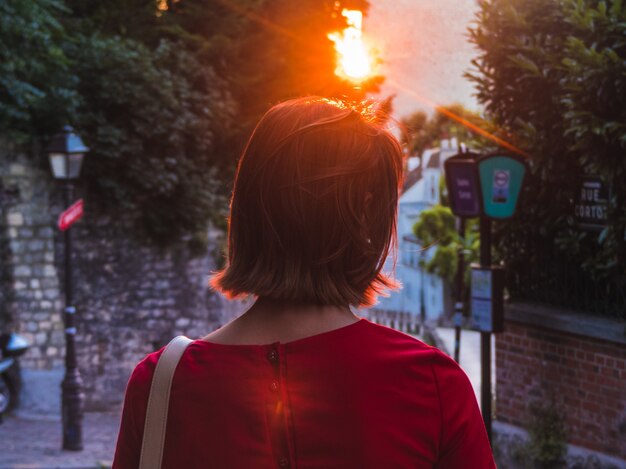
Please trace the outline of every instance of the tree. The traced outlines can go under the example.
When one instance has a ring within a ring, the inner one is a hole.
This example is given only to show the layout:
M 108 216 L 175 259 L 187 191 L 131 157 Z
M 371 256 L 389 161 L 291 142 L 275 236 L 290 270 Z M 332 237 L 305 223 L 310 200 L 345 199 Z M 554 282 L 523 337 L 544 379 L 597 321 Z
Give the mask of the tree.
M 118 37 L 104 38 L 94 35 L 76 37 L 72 46 L 68 46 L 68 53 L 75 61 L 74 70 L 79 79 L 78 91 L 84 99 L 78 113 L 79 127 L 92 151 L 83 177 L 92 197 L 106 209 L 129 211 L 136 214 L 138 232 L 162 243 L 173 241 L 186 234 L 205 236 L 207 219 L 217 216 L 218 208 L 223 206 L 217 187 L 213 142 L 220 127 L 232 119 L 232 107 L 224 85 L 210 68 L 201 67 L 195 57 L 168 40 L 162 40 L 154 51 L 133 40 Z
M 183 0 L 176 3 L 169 20 L 188 33 L 194 50 L 198 50 L 203 62 L 215 66 L 217 75 L 229 83 L 229 89 L 237 106 L 235 127 L 218 142 L 219 152 L 224 158 L 225 187 L 229 189 L 232 178 L 233 161 L 239 156 L 247 137 L 262 114 L 272 105 L 282 100 L 305 95 L 318 95 L 332 98 L 363 99 L 368 91 L 376 91 L 381 78 L 375 77 L 357 86 L 335 75 L 337 59 L 334 45 L 328 37 L 329 32 L 341 30 L 346 26 L 346 19 L 341 14 L 342 8 L 355 8 L 367 13 L 369 2 L 362 0 L 303 0 L 296 2 L 288 0 L 242 0 L 227 2 L 223 0 Z
M 289 2 L 285 0 L 161 0 L 115 0 L 108 2 L 69 0 L 10 0 L 0 5 L 0 132 L 19 142 L 43 142 L 64 123 L 71 123 L 92 150 L 82 180 L 89 200 L 107 211 L 123 208 L 136 222 L 136 233 L 165 244 L 183 237 L 202 239 L 209 219 L 223 223 L 231 181 L 237 158 L 253 125 L 269 106 L 282 99 L 312 93 L 331 97 L 346 96 L 357 99 L 381 80 L 376 78 L 358 88 L 334 75 L 336 54 L 327 34 L 346 25 L 340 13 L 343 7 L 367 9 L 367 0 Z
M 434 114 L 429 118 L 425 112 L 419 111 L 402 120 L 403 127 L 406 131 L 402 136 L 403 143 L 408 149 L 411 154 L 421 156 L 425 150 L 436 146 L 444 139 L 455 137 L 460 143 L 464 143 L 469 147 L 476 149 L 481 148 L 493 148 L 494 144 L 478 132 L 477 129 L 493 134 L 497 133 L 492 123 L 475 112 L 469 110 L 459 104 L 439 107 Z
M 62 47 L 66 32 L 57 18 L 67 10 L 62 2 L 54 0 L 7 0 L 0 3 L 0 128 L 4 136 L 15 142 L 24 143 L 35 134 L 48 134 L 63 125 L 65 119 L 74 113 L 80 101 L 79 95 L 75 92 L 76 79 L 70 71 L 71 64 Z
M 524 271 L 528 266 L 537 265 L 550 253 L 552 266 L 562 266 L 568 276 L 582 264 L 587 276 L 583 283 L 590 288 L 602 288 L 604 298 L 618 298 L 626 283 L 623 267 L 626 262 L 626 160 L 623 155 L 626 148 L 626 11 L 621 0 L 605 1 L 562 0 L 550 2 L 539 0 L 486 0 L 481 3 L 476 24 L 469 32 L 480 53 L 474 63 L 474 72 L 467 74 L 476 84 L 479 98 L 489 114 L 533 159 L 518 217 L 499 225 L 495 238 L 499 254 L 512 271 Z M 586 174 L 600 175 L 610 186 L 611 196 L 608 226 L 600 234 L 579 230 L 573 217 L 573 204 L 578 194 L 580 176 Z M 561 300 L 571 299 L 575 308 L 580 294 L 573 281 L 557 287 L 566 291 Z M 547 273 L 541 289 L 556 290 L 552 273 Z M 520 280 L 510 279 L 514 290 L 523 286 Z M 619 310 L 614 299 L 608 309 Z
M 428 272 L 439 276 L 448 283 L 452 283 L 457 271 L 458 251 L 461 250 L 465 256 L 465 263 L 466 269 L 464 273 L 465 280 L 469 281 L 470 264 L 478 259 L 479 241 L 477 222 L 468 220 L 463 237 L 459 235 L 455 225 L 455 218 L 448 206 L 436 205 L 421 212 L 418 220 L 413 228 L 413 232 L 424 248 L 436 246 L 435 254 L 424 266 Z

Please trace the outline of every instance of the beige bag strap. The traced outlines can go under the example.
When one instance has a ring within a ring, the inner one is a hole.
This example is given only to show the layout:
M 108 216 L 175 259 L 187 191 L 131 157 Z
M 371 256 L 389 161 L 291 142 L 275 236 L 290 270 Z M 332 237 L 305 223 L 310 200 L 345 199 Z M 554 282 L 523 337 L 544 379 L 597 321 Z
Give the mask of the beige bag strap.
M 145 421 L 139 469 L 160 469 L 162 461 L 171 386 L 173 375 L 179 361 L 186 348 L 193 341 L 185 336 L 178 336 L 171 340 L 158 360 L 151 385 Z

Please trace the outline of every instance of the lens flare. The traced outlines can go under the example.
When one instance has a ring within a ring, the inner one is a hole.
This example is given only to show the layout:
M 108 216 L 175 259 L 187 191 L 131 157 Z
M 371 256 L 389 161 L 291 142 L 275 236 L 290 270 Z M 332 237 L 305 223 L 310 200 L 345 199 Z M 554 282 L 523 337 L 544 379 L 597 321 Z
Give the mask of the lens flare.
M 342 32 L 335 32 L 328 34 L 328 38 L 334 42 L 338 57 L 338 65 L 335 72 L 338 76 L 357 82 L 363 81 L 372 75 L 372 60 L 363 41 L 362 28 L 362 24 L 363 16 L 361 11 L 343 9 L 342 14 L 347 20 L 347 26 Z

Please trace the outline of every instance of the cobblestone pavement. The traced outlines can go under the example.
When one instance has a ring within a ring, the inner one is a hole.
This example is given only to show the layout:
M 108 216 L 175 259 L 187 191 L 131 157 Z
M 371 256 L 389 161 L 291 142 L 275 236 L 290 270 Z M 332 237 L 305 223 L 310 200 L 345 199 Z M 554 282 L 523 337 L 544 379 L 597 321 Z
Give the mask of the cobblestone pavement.
M 119 426 L 120 412 L 86 413 L 83 423 L 83 439 L 84 447 L 83 451 L 61 451 L 61 423 L 59 419 L 43 418 L 34 419 L 17 416 L 8 416 L 0 426 L 0 469 L 92 469 L 109 467 L 113 458 L 115 443 Z

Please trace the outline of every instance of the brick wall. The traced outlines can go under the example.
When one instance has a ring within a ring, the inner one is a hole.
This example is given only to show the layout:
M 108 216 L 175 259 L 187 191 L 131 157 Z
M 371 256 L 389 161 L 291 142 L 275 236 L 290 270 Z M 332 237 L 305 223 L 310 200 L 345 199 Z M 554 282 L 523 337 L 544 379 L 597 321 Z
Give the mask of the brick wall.
M 563 413 L 569 443 L 626 459 L 626 345 L 562 331 L 550 330 L 544 327 L 507 321 L 504 332 L 496 335 L 496 420 L 522 427 L 526 427 L 529 403 L 535 401 L 547 403 L 554 401 L 557 407 Z

